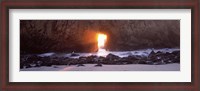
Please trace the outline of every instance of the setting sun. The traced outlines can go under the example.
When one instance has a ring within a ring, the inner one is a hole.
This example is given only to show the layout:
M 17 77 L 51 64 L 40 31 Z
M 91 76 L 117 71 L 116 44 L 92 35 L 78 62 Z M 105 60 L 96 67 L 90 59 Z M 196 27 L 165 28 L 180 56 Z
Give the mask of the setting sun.
M 107 37 L 105 34 L 98 34 L 98 48 L 100 48 L 104 47 Z

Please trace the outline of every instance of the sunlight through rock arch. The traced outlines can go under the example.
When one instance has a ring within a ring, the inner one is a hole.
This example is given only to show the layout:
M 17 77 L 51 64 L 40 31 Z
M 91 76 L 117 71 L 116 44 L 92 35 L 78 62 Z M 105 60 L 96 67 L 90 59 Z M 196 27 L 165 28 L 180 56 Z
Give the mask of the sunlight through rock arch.
M 105 34 L 99 33 L 97 38 L 98 46 L 98 50 L 97 55 L 99 56 L 103 56 L 107 54 L 107 52 L 105 48 L 105 44 L 107 39 L 107 35 Z
M 107 35 L 103 34 L 98 34 L 98 41 L 97 39 L 98 43 L 98 48 L 101 49 L 99 48 L 104 48 L 105 46 L 106 38 L 107 40 Z

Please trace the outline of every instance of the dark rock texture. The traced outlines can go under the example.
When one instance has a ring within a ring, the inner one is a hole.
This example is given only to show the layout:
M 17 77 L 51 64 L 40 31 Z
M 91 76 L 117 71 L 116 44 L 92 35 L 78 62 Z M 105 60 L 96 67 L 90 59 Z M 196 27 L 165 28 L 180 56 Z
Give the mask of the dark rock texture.
M 33 53 L 56 52 L 93 52 L 97 51 L 97 33 L 101 32 L 106 34 L 107 36 L 106 49 L 112 51 L 123 51 L 148 48 L 165 48 L 180 47 L 180 20 L 20 20 L 20 50 L 21 54 L 24 53 Z
M 73 58 L 63 57 L 42 57 L 35 55 L 21 56 L 20 62 L 20 66 L 21 70 L 23 68 L 37 67 L 44 66 L 63 65 L 77 65 L 77 67 L 82 66 L 84 66 L 84 64 L 98 64 L 94 66 L 96 67 L 100 67 L 103 65 L 101 64 L 114 65 L 119 65 L 134 64 L 138 64 L 155 65 L 162 65 L 172 63 L 180 63 L 180 51 L 175 51 L 171 53 L 165 52 L 167 53 L 161 52 L 159 52 L 159 51 L 155 53 L 153 50 L 149 55 L 148 57 L 141 56 L 135 55 L 130 55 L 127 57 L 123 57 L 121 58 L 113 54 L 109 54 L 105 57 L 100 57 L 93 55 L 86 57 Z

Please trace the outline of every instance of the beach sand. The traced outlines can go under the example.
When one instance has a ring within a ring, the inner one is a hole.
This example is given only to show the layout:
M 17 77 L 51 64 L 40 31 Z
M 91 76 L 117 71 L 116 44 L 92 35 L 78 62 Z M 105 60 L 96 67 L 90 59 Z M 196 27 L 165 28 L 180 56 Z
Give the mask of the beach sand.
M 69 66 L 65 65 L 54 65 L 50 67 L 44 66 L 40 67 L 36 67 L 20 69 L 20 71 L 180 71 L 180 64 L 178 63 L 173 63 L 173 64 L 157 65 L 151 65 L 137 64 L 121 65 L 104 65 L 101 67 L 97 67 L 93 66 L 97 64 L 84 64 L 84 66 L 81 66 L 77 67 L 77 65 L 73 65 Z

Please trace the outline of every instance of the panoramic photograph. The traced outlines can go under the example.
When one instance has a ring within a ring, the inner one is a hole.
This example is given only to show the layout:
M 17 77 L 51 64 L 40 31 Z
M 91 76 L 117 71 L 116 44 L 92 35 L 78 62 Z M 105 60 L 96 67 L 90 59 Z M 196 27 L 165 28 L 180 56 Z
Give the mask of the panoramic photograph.
M 20 71 L 180 71 L 180 29 L 180 20 L 20 20 Z

